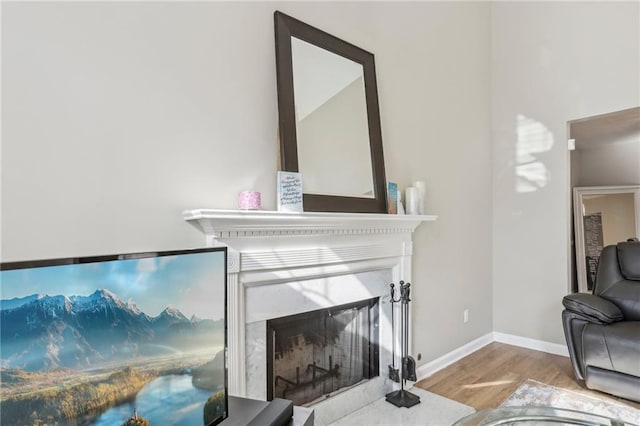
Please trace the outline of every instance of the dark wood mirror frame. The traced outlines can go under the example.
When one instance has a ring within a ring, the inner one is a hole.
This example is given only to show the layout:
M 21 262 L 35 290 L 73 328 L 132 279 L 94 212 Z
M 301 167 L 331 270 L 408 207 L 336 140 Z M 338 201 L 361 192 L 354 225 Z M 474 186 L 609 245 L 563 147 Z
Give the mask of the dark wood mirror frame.
M 276 62 L 279 120 L 281 171 L 299 172 L 296 125 L 295 104 L 293 80 L 291 36 L 363 65 L 368 127 L 373 178 L 373 198 L 366 198 L 303 193 L 304 211 L 379 213 L 387 213 L 386 179 L 385 175 L 378 99 L 374 59 L 374 55 L 360 48 L 276 10 L 274 14 L 276 47 Z

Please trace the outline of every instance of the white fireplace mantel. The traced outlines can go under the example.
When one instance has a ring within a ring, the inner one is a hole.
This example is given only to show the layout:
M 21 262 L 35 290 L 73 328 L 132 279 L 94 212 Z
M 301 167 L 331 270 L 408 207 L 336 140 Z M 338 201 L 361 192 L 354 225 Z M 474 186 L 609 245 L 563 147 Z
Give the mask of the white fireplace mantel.
M 203 233 L 209 246 L 225 245 L 228 249 L 227 278 L 227 294 L 229 391 L 233 395 L 263 399 L 266 376 L 255 368 L 259 363 L 254 355 L 257 346 L 262 345 L 265 336 L 255 335 L 256 325 L 268 318 L 278 318 L 267 299 L 279 300 L 288 282 L 297 288 L 307 288 L 306 296 L 319 296 L 323 303 L 349 303 L 361 293 L 364 284 L 360 283 L 349 290 L 349 277 L 360 277 L 364 274 L 382 272 L 384 278 L 394 282 L 411 280 L 412 236 L 415 229 L 423 222 L 437 220 L 435 215 L 406 215 L 308 212 L 300 213 L 288 213 L 269 211 L 251 211 L 196 209 L 183 212 L 184 219 Z M 370 381 L 370 392 L 358 392 L 370 399 L 390 384 L 381 370 L 380 378 Z M 316 412 L 320 419 L 327 413 L 336 414 L 335 406 L 322 408 L 316 405 Z M 376 291 L 380 295 L 387 295 L 386 283 L 382 291 L 378 288 L 370 288 L 364 292 Z M 306 287 L 319 280 L 325 283 L 310 290 Z M 338 405 L 339 398 L 333 397 L 325 401 Z M 297 310 L 296 302 L 287 304 Z M 301 299 L 315 304 L 315 299 Z M 390 332 L 380 330 L 388 338 Z M 280 310 L 283 303 L 275 303 Z
M 412 232 L 423 222 L 436 220 L 438 216 L 430 215 L 401 215 L 358 213 L 336 213 L 314 212 L 290 213 L 270 211 L 195 209 L 183 212 L 184 219 L 196 227 L 206 235 L 218 238 L 250 237 L 286 235 L 369 234 Z

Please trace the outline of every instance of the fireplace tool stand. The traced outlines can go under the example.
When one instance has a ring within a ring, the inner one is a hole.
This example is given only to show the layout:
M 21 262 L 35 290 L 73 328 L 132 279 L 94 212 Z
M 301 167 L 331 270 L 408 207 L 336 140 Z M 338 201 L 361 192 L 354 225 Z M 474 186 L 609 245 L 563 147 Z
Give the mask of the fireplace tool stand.
M 415 360 L 408 354 L 408 326 L 409 322 L 408 304 L 410 301 L 410 283 L 404 283 L 404 281 L 400 281 L 400 297 L 398 300 L 394 299 L 395 293 L 394 283 L 390 283 L 391 293 L 391 302 L 393 338 L 392 352 L 392 365 L 389 366 L 390 376 L 392 380 L 400 382 L 401 388 L 386 395 L 386 400 L 398 407 L 404 407 L 408 408 L 420 403 L 420 397 L 404 389 L 407 380 L 417 381 Z M 395 319 L 393 315 L 394 308 L 393 303 L 400 303 L 401 311 L 401 328 L 400 326 L 402 354 L 401 355 L 401 377 L 398 377 L 398 371 L 395 367 Z

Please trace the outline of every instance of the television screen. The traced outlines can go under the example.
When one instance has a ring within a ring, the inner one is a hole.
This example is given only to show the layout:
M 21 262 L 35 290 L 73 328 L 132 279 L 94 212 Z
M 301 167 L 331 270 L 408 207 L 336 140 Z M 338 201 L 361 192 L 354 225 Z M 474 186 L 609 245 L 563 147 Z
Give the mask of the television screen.
M 208 248 L 195 250 L 5 263 L 0 266 L 0 364 L 1 379 L 0 412 L 2 424 L 21 425 L 212 425 L 220 423 L 227 415 L 226 316 L 226 248 Z

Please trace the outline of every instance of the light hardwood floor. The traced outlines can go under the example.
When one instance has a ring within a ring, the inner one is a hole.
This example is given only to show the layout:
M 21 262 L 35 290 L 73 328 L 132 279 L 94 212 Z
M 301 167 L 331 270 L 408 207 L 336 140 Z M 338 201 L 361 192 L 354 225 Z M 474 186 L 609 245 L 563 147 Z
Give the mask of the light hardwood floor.
M 615 401 L 640 409 L 640 404 L 588 389 L 575 379 L 569 358 L 495 342 L 484 347 L 431 376 L 417 383 L 418 387 L 473 407 L 477 410 L 499 407 L 526 379 L 532 379 L 550 385 L 576 391 L 600 398 Z

